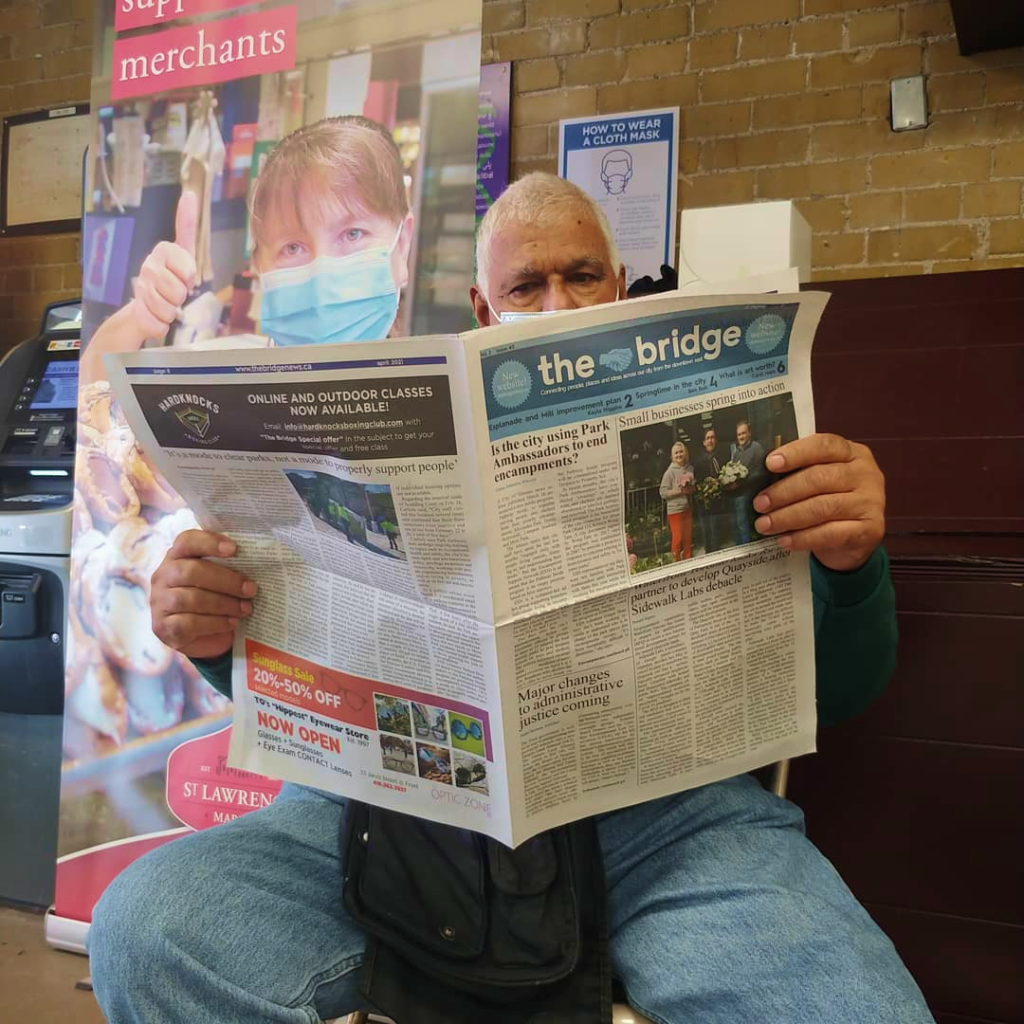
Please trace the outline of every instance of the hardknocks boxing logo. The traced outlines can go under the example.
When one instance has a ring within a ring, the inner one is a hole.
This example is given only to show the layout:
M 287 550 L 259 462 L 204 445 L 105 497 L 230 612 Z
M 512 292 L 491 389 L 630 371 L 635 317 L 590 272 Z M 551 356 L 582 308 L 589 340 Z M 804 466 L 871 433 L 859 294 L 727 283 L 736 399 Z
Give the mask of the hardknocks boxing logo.
M 184 428 L 197 436 L 201 440 L 205 438 L 210 426 L 210 417 L 209 412 L 188 406 L 182 409 L 175 410 L 175 415 Z
M 219 405 L 200 395 L 189 393 L 176 393 L 167 396 L 158 403 L 159 411 L 166 413 L 171 411 L 189 438 L 203 445 L 214 445 L 219 439 L 219 435 L 208 437 L 213 421 L 212 417 L 220 412 Z

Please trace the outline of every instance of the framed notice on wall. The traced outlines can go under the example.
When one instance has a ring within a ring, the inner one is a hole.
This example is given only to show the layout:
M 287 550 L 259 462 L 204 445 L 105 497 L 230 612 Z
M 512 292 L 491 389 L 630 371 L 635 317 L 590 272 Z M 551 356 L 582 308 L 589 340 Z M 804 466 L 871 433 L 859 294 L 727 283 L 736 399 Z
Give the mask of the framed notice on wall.
M 561 120 L 559 142 L 559 175 L 577 184 L 600 204 L 608 218 L 626 268 L 627 286 L 646 274 L 659 279 L 662 264 L 675 266 L 676 191 L 679 107 Z
M 23 235 L 80 230 L 82 211 L 82 162 L 90 131 L 89 105 L 79 104 L 7 117 L 3 119 L 2 160 L 0 167 L 0 235 Z

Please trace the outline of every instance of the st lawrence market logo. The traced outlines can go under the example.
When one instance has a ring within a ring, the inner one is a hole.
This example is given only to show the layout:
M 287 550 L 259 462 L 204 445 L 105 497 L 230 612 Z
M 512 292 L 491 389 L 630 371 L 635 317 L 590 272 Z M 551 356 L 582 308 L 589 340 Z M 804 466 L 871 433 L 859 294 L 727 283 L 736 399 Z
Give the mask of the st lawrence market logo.
M 219 405 L 200 395 L 189 393 L 175 393 L 167 396 L 158 403 L 159 410 L 164 413 L 172 413 L 187 437 L 201 444 L 210 445 L 219 441 L 219 435 L 209 437 L 214 415 L 219 413 Z

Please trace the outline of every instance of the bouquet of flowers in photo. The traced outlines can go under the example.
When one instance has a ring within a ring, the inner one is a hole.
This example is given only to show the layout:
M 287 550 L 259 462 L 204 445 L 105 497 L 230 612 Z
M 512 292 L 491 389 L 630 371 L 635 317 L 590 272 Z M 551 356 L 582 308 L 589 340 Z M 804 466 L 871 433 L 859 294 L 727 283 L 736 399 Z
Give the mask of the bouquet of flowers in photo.
M 722 485 L 718 477 L 710 476 L 696 484 L 695 495 L 705 509 L 710 509 L 713 501 L 721 496 L 723 491 Z
M 748 470 L 742 463 L 736 460 L 730 460 L 721 468 L 718 479 L 721 485 L 726 488 L 737 484 L 748 476 Z

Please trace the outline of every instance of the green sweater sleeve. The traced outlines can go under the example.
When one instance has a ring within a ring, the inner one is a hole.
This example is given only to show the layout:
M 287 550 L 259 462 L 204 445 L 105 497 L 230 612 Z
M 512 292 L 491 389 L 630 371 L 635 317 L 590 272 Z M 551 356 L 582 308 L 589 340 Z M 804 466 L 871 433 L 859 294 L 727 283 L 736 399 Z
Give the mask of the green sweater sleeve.
M 206 659 L 195 658 L 191 659 L 196 668 L 201 674 L 215 689 L 228 698 L 232 698 L 232 655 L 229 651 L 219 657 Z
M 888 557 L 880 546 L 860 569 L 847 573 L 831 571 L 812 558 L 812 582 L 816 643 L 817 699 L 819 725 L 825 726 L 837 723 L 861 713 L 881 694 L 894 671 L 897 639 L 894 590 L 889 574 Z
M 862 712 L 881 693 L 893 672 L 897 637 L 894 594 L 888 570 L 888 560 L 884 549 L 878 548 L 861 569 L 848 573 L 830 571 L 812 558 L 812 586 L 815 624 L 818 716 L 820 725 L 834 724 Z M 212 686 L 227 697 L 231 698 L 231 655 L 229 651 L 217 659 L 192 659 L 197 669 Z

